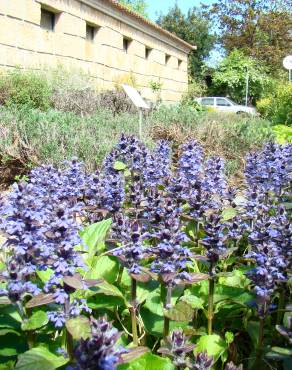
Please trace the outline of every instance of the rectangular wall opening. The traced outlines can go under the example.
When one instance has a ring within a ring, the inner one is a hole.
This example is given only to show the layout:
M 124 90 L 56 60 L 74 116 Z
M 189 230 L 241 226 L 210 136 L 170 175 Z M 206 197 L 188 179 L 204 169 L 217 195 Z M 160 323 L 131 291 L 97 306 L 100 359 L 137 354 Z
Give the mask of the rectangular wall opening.
M 89 41 L 93 42 L 96 36 L 98 29 L 98 27 L 89 23 L 86 23 L 86 39 Z
M 42 28 L 48 31 L 53 31 L 55 30 L 56 20 L 56 14 L 53 12 L 49 10 L 42 8 L 41 9 L 41 19 L 40 24 L 41 28 Z
M 152 48 L 146 47 L 145 48 L 145 59 L 147 59 L 147 61 L 150 57 L 152 50 Z
M 171 57 L 170 55 L 166 54 L 165 57 L 165 65 L 168 65 Z
M 132 40 L 126 37 L 123 37 L 123 50 L 127 53 L 129 50 Z

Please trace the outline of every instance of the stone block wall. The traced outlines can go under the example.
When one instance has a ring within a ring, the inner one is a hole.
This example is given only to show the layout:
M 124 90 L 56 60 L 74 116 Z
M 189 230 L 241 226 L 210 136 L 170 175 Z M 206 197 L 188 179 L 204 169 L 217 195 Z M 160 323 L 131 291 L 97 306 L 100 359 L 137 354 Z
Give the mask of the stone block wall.
M 33 69 L 54 68 L 61 64 L 67 68 L 79 68 L 88 73 L 95 79 L 97 88 L 101 90 L 114 88 L 116 82 L 131 74 L 135 79 L 137 87 L 145 98 L 153 100 L 155 95 L 151 90 L 149 83 L 154 81 L 162 84 L 161 99 L 170 103 L 179 101 L 182 95 L 187 89 L 187 59 L 189 50 L 178 41 L 160 33 L 150 25 L 145 25 L 131 15 L 123 13 L 109 2 L 104 0 L 0 0 L 0 67 L 12 68 L 16 67 Z M 53 32 L 41 27 L 41 9 L 45 9 L 55 14 L 55 23 Z M 94 40 L 86 39 L 86 24 L 95 28 Z M 124 38 L 128 39 L 128 50 L 124 50 Z M 145 52 L 146 47 L 150 50 L 147 59 Z

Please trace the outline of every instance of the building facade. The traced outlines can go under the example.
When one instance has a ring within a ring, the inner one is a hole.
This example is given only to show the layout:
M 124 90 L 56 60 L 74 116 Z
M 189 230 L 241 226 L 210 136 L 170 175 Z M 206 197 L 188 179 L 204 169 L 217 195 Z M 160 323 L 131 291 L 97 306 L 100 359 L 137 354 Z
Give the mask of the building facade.
M 163 101 L 171 103 L 179 101 L 183 93 L 187 90 L 188 82 L 187 70 L 188 54 L 194 47 L 153 23 L 122 6 L 113 0 L 0 0 L 0 68 L 13 68 L 17 67 L 29 69 L 57 68 L 61 65 L 67 68 L 81 69 L 95 79 L 97 87 L 102 90 L 114 88 L 117 82 L 125 79 L 129 76 L 134 79 L 137 87 L 145 98 L 154 99 L 153 83 L 159 83 L 161 87 L 161 97 Z

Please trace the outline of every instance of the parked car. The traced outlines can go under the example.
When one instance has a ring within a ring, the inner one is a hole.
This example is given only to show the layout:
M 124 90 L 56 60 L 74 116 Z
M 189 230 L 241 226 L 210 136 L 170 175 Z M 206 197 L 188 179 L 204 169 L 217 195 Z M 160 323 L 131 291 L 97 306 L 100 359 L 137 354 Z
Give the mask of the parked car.
M 225 97 L 200 97 L 202 98 L 197 98 L 195 99 L 196 101 L 204 106 L 211 107 L 217 110 L 224 112 L 235 113 L 239 114 L 243 113 L 253 115 L 257 115 L 257 110 L 253 107 L 246 106 L 237 104 L 230 99 Z

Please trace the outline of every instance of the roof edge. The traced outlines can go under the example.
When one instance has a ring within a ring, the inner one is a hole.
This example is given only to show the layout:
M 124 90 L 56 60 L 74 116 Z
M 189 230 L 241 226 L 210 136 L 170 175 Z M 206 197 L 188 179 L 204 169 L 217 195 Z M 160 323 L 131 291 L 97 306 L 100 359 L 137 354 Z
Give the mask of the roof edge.
M 189 43 L 183 40 L 174 34 L 168 31 L 161 27 L 157 24 L 149 20 L 138 13 L 135 12 L 131 10 L 126 6 L 119 3 L 118 0 L 104 0 L 123 12 L 135 18 L 140 21 L 141 21 L 146 25 L 151 27 L 178 42 L 183 45 L 191 51 L 193 50 L 197 50 L 197 46 Z

